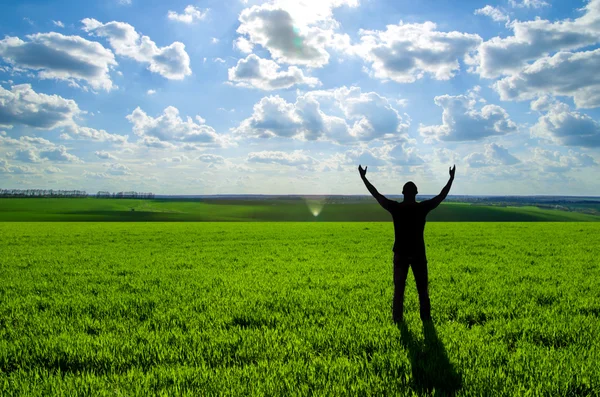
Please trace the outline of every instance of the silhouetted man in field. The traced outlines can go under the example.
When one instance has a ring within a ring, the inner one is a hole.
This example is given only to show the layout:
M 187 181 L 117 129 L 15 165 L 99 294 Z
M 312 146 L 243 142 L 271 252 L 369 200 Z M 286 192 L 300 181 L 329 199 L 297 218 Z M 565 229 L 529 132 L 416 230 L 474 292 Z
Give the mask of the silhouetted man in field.
M 410 181 L 405 184 L 402 192 L 404 196 L 403 202 L 398 202 L 388 199 L 377 191 L 377 189 L 366 179 L 367 167 L 363 168 L 359 165 L 358 170 L 363 181 L 369 191 L 382 207 L 391 213 L 393 219 L 395 234 L 395 242 L 393 247 L 394 257 L 394 284 L 395 288 L 393 302 L 393 320 L 400 323 L 403 319 L 403 305 L 405 285 L 409 266 L 412 268 L 418 292 L 420 305 L 420 316 L 423 321 L 431 320 L 430 307 L 430 301 L 428 291 L 428 274 L 424 238 L 423 236 L 427 214 L 438 206 L 447 196 L 453 183 L 455 172 L 455 166 L 449 169 L 450 179 L 439 195 L 429 200 L 417 202 L 415 197 L 418 193 L 416 185 Z

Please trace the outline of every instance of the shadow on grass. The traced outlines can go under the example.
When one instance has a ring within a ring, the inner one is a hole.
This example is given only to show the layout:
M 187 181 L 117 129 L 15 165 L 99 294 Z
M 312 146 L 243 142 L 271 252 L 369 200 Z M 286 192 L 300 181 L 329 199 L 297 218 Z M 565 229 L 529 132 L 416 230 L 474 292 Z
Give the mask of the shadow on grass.
M 401 340 L 402 344 L 409 352 L 409 357 L 411 362 L 412 378 L 417 392 L 430 394 L 435 392 L 435 395 L 454 395 L 462 386 L 462 377 L 450 362 L 448 358 L 446 350 L 438 336 L 433 322 L 429 321 L 423 324 L 424 341 L 417 339 L 404 322 L 397 324 L 401 334 Z

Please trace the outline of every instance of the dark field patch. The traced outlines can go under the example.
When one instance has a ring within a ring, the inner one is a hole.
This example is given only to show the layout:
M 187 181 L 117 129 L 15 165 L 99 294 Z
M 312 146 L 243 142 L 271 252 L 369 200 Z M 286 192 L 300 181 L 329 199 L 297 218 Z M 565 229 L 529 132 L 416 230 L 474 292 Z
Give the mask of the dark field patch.
M 309 207 L 310 200 L 298 197 L 263 199 L 196 199 L 184 198 L 143 200 L 127 199 L 67 198 L 60 199 L 44 198 L 12 199 L 0 197 L 0 221 L 105 221 L 109 222 L 122 221 L 128 222 L 143 221 L 223 221 L 318 222 L 353 222 L 390 221 L 390 215 L 371 198 L 340 199 L 333 196 L 325 199 L 318 216 L 314 216 Z M 556 221 L 600 221 L 600 216 L 582 213 L 540 208 L 529 206 L 511 207 L 451 202 L 444 203 L 428 216 L 428 221 L 455 222 L 523 222 Z

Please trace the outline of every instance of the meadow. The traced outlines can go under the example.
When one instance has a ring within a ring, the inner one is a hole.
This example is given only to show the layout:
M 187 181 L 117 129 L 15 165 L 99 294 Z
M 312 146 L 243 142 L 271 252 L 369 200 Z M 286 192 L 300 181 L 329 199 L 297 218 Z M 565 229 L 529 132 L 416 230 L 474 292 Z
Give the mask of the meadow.
M 398 328 L 391 320 L 393 231 L 391 223 L 378 222 L 74 223 L 2 222 L 0 226 L 0 395 L 192 395 L 424 395 L 600 395 L 600 223 L 427 223 L 426 234 L 434 328 L 422 329 L 414 280 L 409 273 L 405 306 L 406 326 Z
M 390 221 L 390 215 L 371 198 L 351 198 L 328 197 L 320 199 L 311 196 L 303 198 L 298 197 L 258 199 L 211 198 L 207 199 L 162 199 L 146 200 L 124 199 L 68 198 L 0 198 L 0 221 L 108 221 L 112 222 L 163 221 L 241 221 L 298 222 L 339 222 Z M 551 222 L 574 221 L 579 222 L 600 221 L 600 216 L 579 212 L 542 208 L 531 206 L 509 206 L 485 205 L 455 202 L 445 202 L 428 216 L 428 221 L 477 222 L 484 221 L 507 222 L 523 222 L 540 221 Z M 600 210 L 599 204 L 592 204 L 593 208 Z

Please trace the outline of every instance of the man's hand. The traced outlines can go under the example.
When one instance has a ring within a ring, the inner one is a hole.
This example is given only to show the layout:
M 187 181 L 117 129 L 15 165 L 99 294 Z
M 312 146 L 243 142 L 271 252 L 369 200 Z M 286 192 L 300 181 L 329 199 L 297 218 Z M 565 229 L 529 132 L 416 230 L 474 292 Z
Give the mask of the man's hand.
M 360 166 L 362 165 L 359 165 L 358 169 L 359 171 L 359 175 L 360 173 L 361 178 L 365 178 L 366 176 L 368 166 L 367 168 L 367 165 L 364 169 Z
M 449 169 L 450 178 L 453 179 L 454 179 L 455 173 L 455 165 Z

